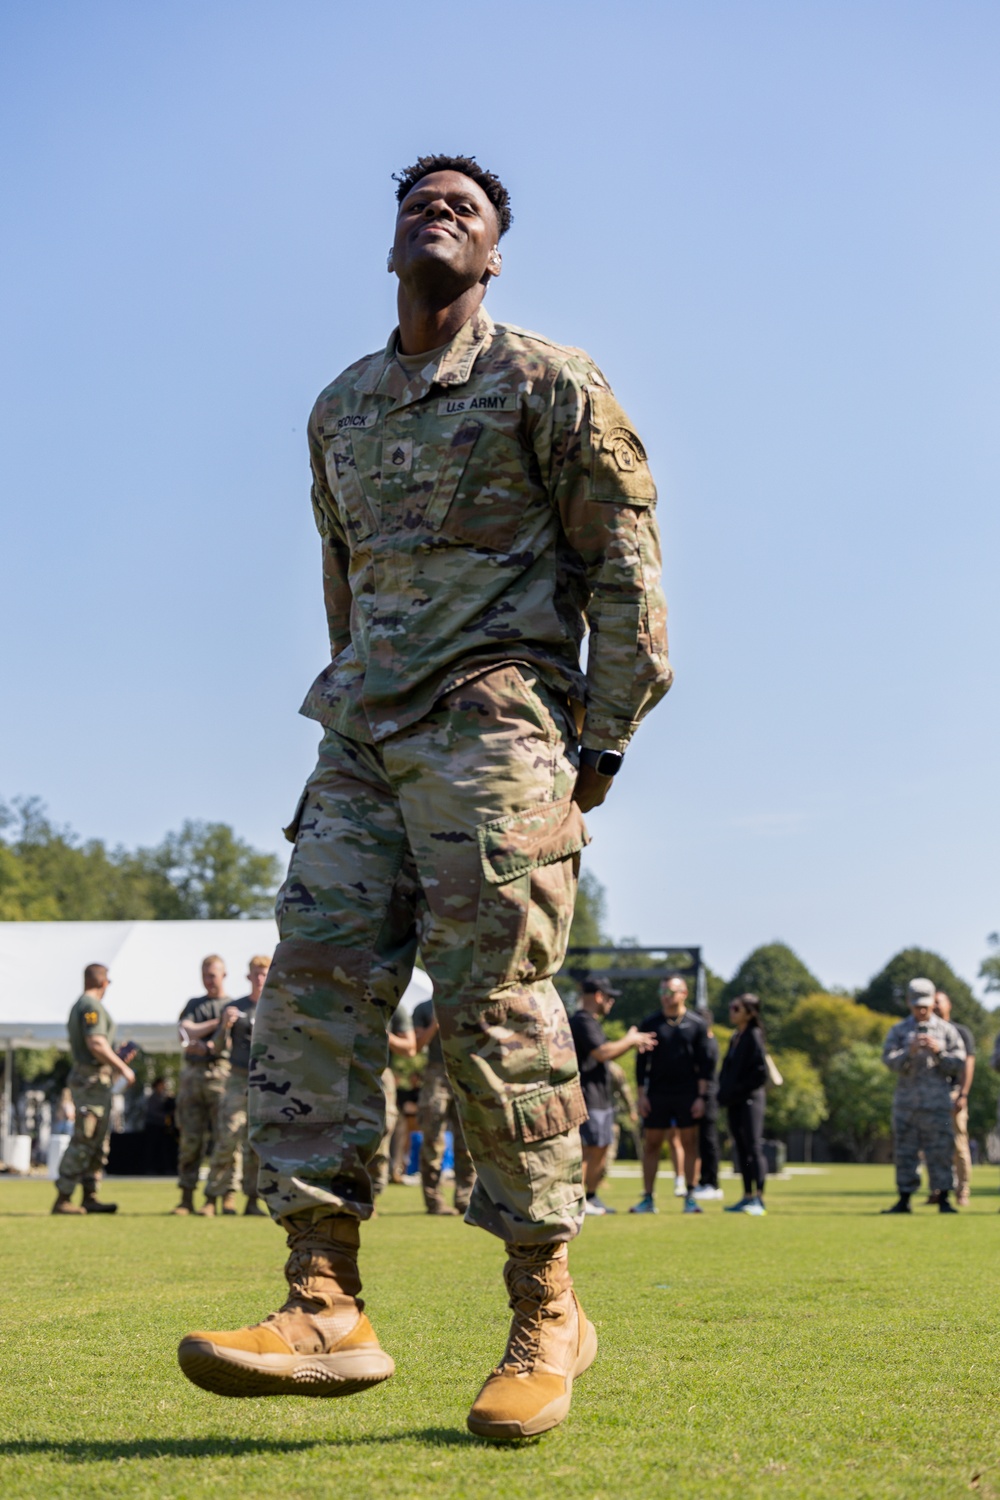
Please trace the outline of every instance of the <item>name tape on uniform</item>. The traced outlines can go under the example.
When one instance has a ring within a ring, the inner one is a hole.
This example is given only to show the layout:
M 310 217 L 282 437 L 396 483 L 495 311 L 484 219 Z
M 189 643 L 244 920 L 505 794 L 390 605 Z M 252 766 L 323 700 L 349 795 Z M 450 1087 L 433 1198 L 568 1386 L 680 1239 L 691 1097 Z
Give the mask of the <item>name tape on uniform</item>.
M 482 395 L 463 398 L 449 398 L 438 401 L 438 413 L 444 415 L 478 411 L 514 411 L 519 403 L 516 395 L 508 393 L 504 395 Z

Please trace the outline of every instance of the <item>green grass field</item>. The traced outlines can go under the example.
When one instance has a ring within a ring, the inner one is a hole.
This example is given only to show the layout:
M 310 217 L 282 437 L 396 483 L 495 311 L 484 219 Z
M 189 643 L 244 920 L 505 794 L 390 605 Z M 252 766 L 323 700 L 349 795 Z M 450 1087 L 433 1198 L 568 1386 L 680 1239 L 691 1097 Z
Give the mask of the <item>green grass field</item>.
M 996 1312 L 1000 1238 L 996 1169 L 977 1169 L 972 1207 L 956 1218 L 919 1208 L 910 1220 L 877 1216 L 894 1195 L 886 1167 L 838 1167 L 772 1184 L 766 1219 L 726 1215 L 713 1203 L 702 1217 L 682 1217 L 665 1181 L 658 1216 L 589 1220 L 571 1255 L 577 1288 L 602 1341 L 597 1362 L 576 1387 L 572 1412 L 563 1427 L 531 1445 L 498 1450 L 467 1435 L 465 1411 L 504 1343 L 507 1319 L 500 1283 L 501 1245 L 458 1221 L 426 1218 L 416 1188 L 389 1188 L 380 1217 L 366 1230 L 363 1264 L 370 1313 L 398 1374 L 381 1388 L 343 1400 L 226 1401 L 188 1386 L 176 1366 L 175 1343 L 191 1326 L 228 1327 L 255 1320 L 275 1305 L 283 1259 L 283 1237 L 267 1220 L 177 1220 L 164 1215 L 176 1198 L 167 1182 L 108 1183 L 122 1207 L 117 1218 L 52 1219 L 48 1182 L 0 1180 L 0 1248 L 3 1293 L 0 1407 L 0 1492 L 5 1497 L 108 1496 L 469 1497 L 631 1500 L 635 1497 L 900 1496 L 1000 1495 L 1000 1406 Z M 636 1181 L 618 1178 L 605 1196 L 622 1210 L 636 1198 Z

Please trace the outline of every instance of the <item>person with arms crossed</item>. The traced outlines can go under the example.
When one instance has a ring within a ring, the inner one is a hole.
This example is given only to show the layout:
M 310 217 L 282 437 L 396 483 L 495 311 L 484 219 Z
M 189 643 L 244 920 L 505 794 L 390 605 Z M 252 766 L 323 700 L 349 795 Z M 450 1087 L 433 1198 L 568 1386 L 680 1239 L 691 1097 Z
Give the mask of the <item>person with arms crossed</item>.
M 503 265 L 498 241 L 511 223 L 507 189 L 471 158 L 429 156 L 401 174 L 389 272 L 398 279 L 398 324 L 384 350 L 360 359 L 321 394 L 309 422 L 314 512 L 320 534 L 332 660 L 309 693 L 303 710 L 325 726 L 318 761 L 288 832 L 296 844 L 277 906 L 280 940 L 258 1013 L 250 1076 L 251 1140 L 261 1160 L 261 1191 L 289 1238 L 285 1306 L 251 1329 L 190 1334 L 179 1347 L 181 1366 L 193 1381 L 223 1394 L 349 1394 L 389 1377 L 395 1370 L 360 1307 L 359 1228 L 373 1210 L 367 1166 L 383 1133 L 386 1024 L 412 972 L 417 946 L 434 986 L 444 1058 L 477 1177 L 466 1219 L 506 1244 L 504 1276 L 513 1313 L 509 1345 L 469 1412 L 470 1430 L 500 1442 L 552 1428 L 568 1413 L 574 1381 L 595 1358 L 596 1334 L 573 1293 L 566 1251 L 583 1218 L 579 1125 L 586 1116 L 568 1021 L 552 981 L 565 956 L 588 810 L 604 800 L 638 724 L 670 684 L 653 481 L 642 442 L 589 356 L 489 318 L 482 299 Z M 578 650 L 588 624 L 591 634 L 585 673 Z
M 935 1014 L 946 1022 L 951 1022 L 961 1038 L 966 1050 L 964 1070 L 952 1091 L 952 1107 L 954 1138 L 954 1184 L 956 1191 L 956 1202 L 959 1207 L 966 1207 L 970 1200 L 971 1172 L 972 1165 L 968 1133 L 968 1118 L 969 1098 L 976 1067 L 976 1043 L 972 1032 L 962 1024 L 952 1021 L 952 1001 L 945 991 L 937 990 L 935 994 L 934 1007 Z M 927 1203 L 936 1202 L 936 1195 L 930 1194 Z
M 599 1215 L 616 1212 L 597 1197 L 597 1189 L 603 1177 L 614 1128 L 614 1106 L 609 1064 L 634 1048 L 640 1055 L 656 1045 L 656 1039 L 633 1026 L 618 1040 L 608 1040 L 600 1021 L 607 1017 L 620 994 L 604 977 L 593 975 L 582 984 L 579 1007 L 569 1020 L 588 1114 L 580 1129 L 582 1148 L 586 1214 Z
M 130 1087 L 135 1081 L 135 1074 L 126 1061 L 113 1050 L 115 1026 L 104 1004 L 104 997 L 111 982 L 106 965 L 89 963 L 84 972 L 84 991 L 70 1011 L 67 1025 L 72 1063 L 68 1084 L 71 1091 L 74 1115 L 72 1136 L 61 1161 L 57 1183 L 57 1196 L 51 1211 L 58 1216 L 116 1212 L 117 1204 L 102 1201 L 97 1194 L 107 1156 L 113 1080 L 116 1074 Z M 72 1197 L 77 1185 L 83 1185 L 82 1205 L 73 1204 Z
M 187 1002 L 181 1013 L 178 1028 L 183 1054 L 176 1104 L 176 1121 L 179 1135 L 178 1172 L 181 1200 L 171 1212 L 184 1217 L 195 1212 L 194 1196 L 202 1160 L 211 1150 L 218 1133 L 218 1114 L 223 1101 L 230 1066 L 227 1057 L 216 1053 L 213 1038 L 218 1029 L 220 1017 L 230 1002 L 225 986 L 226 968 L 221 956 L 212 954 L 202 961 L 202 981 L 206 993 Z M 214 1201 L 207 1192 L 204 1210 L 214 1214 Z
M 244 1216 L 266 1216 L 258 1201 L 258 1162 L 248 1141 L 247 1122 L 247 1098 L 250 1051 L 256 1011 L 270 965 L 270 957 L 262 954 L 250 958 L 247 977 L 251 986 L 249 994 L 226 1005 L 211 1039 L 214 1056 L 228 1062 L 228 1070 L 216 1116 L 214 1144 L 206 1187 L 206 1203 L 199 1213 L 210 1218 L 220 1211 L 225 1216 L 236 1215 L 236 1181 L 237 1159 L 240 1164 L 241 1187 L 245 1198 Z
M 705 1111 L 708 1093 L 714 1078 L 714 1058 L 708 1042 L 708 1028 L 703 1018 L 687 1009 L 687 984 L 678 976 L 660 982 L 661 1009 L 641 1022 L 641 1030 L 657 1037 L 656 1050 L 639 1056 L 636 1067 L 639 1112 L 643 1120 L 643 1171 L 644 1195 L 631 1213 L 655 1213 L 655 1183 L 664 1140 L 668 1139 L 675 1173 L 674 1196 L 685 1197 L 684 1213 L 700 1213 L 700 1208 L 692 1192 L 697 1158 L 699 1122 Z

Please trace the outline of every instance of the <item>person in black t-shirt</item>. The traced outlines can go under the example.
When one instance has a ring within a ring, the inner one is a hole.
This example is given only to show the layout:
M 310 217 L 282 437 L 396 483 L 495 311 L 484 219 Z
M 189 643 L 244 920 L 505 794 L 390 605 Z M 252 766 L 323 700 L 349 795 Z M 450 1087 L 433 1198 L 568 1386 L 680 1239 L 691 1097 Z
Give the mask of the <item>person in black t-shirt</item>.
M 705 1112 L 707 1096 L 714 1078 L 715 1066 L 705 1020 L 686 1009 L 687 987 L 682 978 L 674 977 L 660 983 L 661 1011 L 642 1021 L 642 1030 L 656 1035 L 658 1043 L 656 1050 L 637 1058 L 637 1081 L 639 1088 L 639 1111 L 644 1121 L 643 1154 L 644 1196 L 631 1212 L 644 1213 L 656 1212 L 654 1196 L 657 1171 L 664 1140 L 668 1138 L 675 1170 L 675 1196 L 685 1197 L 685 1213 L 702 1212 L 692 1192 L 698 1149 L 699 1123 Z
M 950 1022 L 960 1034 L 966 1049 L 964 1072 L 952 1092 L 955 1146 L 954 1169 L 956 1200 L 959 1207 L 967 1206 L 970 1198 L 971 1162 L 968 1135 L 968 1103 L 975 1070 L 975 1039 L 968 1028 L 952 1020 L 952 1002 L 946 992 L 939 990 L 935 993 L 934 1010 L 945 1022 Z M 938 1195 L 931 1193 L 927 1202 L 937 1202 Z
M 597 1198 L 596 1189 L 602 1177 L 607 1154 L 613 1138 L 614 1114 L 611 1080 L 607 1064 L 634 1048 L 642 1054 L 656 1046 L 656 1038 L 632 1026 L 622 1038 L 610 1042 L 599 1021 L 609 1014 L 620 992 L 612 988 L 609 981 L 598 976 L 590 976 L 582 985 L 579 1007 L 570 1020 L 588 1118 L 581 1127 L 584 1182 L 586 1195 L 585 1214 L 598 1215 L 616 1211 Z

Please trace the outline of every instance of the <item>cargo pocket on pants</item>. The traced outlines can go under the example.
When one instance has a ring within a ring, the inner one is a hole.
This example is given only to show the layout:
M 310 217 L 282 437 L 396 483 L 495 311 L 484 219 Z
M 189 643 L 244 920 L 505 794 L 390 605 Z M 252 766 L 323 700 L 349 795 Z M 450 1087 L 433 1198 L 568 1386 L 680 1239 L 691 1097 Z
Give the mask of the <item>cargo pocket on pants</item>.
M 491 820 L 477 828 L 483 876 L 477 912 L 472 977 L 494 988 L 510 983 L 527 982 L 553 973 L 563 961 L 573 911 L 580 851 L 590 839 L 579 806 L 568 797 L 523 812 Z
M 530 1188 L 529 1217 L 536 1222 L 556 1218 L 581 1201 L 582 1165 L 578 1136 L 568 1134 L 586 1119 L 588 1113 L 578 1078 L 566 1083 L 520 1095 L 512 1102 L 521 1143 L 521 1157 Z

